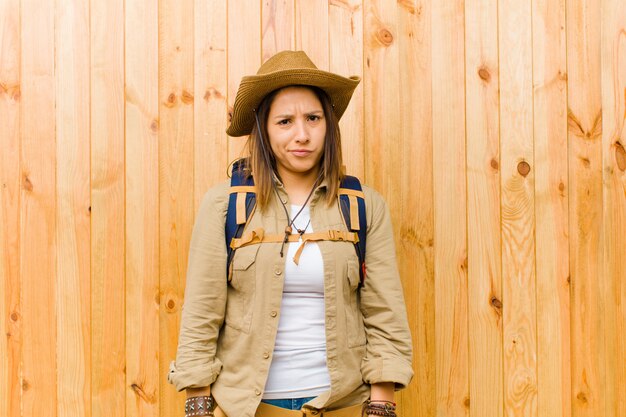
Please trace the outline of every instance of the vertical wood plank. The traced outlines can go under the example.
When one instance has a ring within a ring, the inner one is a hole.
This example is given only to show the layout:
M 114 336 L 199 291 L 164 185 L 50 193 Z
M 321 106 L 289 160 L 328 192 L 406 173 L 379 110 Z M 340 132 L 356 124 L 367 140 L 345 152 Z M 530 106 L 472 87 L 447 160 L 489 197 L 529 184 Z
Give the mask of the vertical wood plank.
M 603 282 L 603 299 L 605 307 L 606 339 L 606 399 L 604 415 L 608 417 L 626 416 L 626 342 L 623 337 L 626 332 L 626 260 L 624 256 L 626 252 L 626 127 L 626 3 L 618 1 L 606 0 L 602 2 L 601 64 L 602 72 L 602 108 L 603 190 L 604 258 L 605 272 Z
M 432 202 L 433 188 L 433 153 L 432 130 L 431 15 L 431 1 L 404 1 L 398 3 L 399 78 L 401 88 L 399 88 L 400 108 L 403 114 L 410 108 L 410 117 L 400 117 L 401 133 L 394 148 L 401 153 L 402 172 L 399 176 L 401 187 L 401 210 L 399 214 L 400 234 L 396 236 L 399 266 L 402 278 L 410 328 L 412 329 L 414 379 L 408 388 L 398 394 L 399 414 L 409 416 L 432 416 L 436 415 L 435 364 L 435 326 L 434 295 L 434 223 Z
M 125 202 L 124 91 L 124 0 L 103 1 L 91 1 L 91 213 L 91 290 L 92 395 L 92 417 L 124 417 L 126 412 L 125 401 L 125 370 L 126 366 L 125 343 L 125 253 L 124 248 L 125 230 L 124 207 Z
M 502 169 L 501 190 L 503 294 L 503 307 L 504 397 L 505 415 L 510 416 L 523 416 L 528 417 L 537 415 L 537 350 L 535 286 L 534 199 L 533 119 L 531 3 L 501 0 L 498 5 L 499 39 L 501 163 Z
M 242 77 L 246 75 L 256 74 L 261 62 L 261 6 L 259 0 L 244 2 L 230 0 L 227 7 L 228 23 L 227 65 L 228 69 L 228 94 L 227 98 L 229 115 L 231 115 L 236 94 Z M 247 136 L 238 138 L 228 137 L 228 162 L 244 156 L 244 146 Z
M 304 51 L 320 70 L 329 70 L 329 9 L 328 1 L 295 0 L 295 13 L 296 49 Z
M 576 417 L 595 417 L 603 414 L 605 405 L 604 321 L 601 289 L 602 281 L 597 277 L 605 277 L 603 262 L 602 233 L 602 119 L 600 49 L 601 3 L 594 1 L 570 1 L 566 2 L 567 30 L 568 104 L 568 149 L 570 265 L 571 289 L 571 353 L 572 415 Z
M 570 308 L 569 263 L 567 173 L 567 78 L 565 16 L 565 1 L 533 0 L 532 8 L 534 119 L 536 222 L 537 376 L 537 407 L 539 416 L 571 417 L 570 350 Z
M 57 316 L 55 303 L 57 278 L 56 265 L 56 196 L 55 83 L 54 43 L 55 37 L 55 13 L 54 2 L 41 3 L 33 0 L 23 0 L 21 4 L 21 100 L 20 116 L 21 152 L 20 241 L 21 317 L 23 342 L 21 379 L 22 399 L 21 409 L 23 416 L 45 416 L 55 417 L 57 413 Z
M 400 154 L 394 151 L 400 132 L 399 115 L 400 111 L 399 92 L 399 52 L 396 38 L 397 34 L 397 6 L 384 1 L 368 0 L 363 2 L 364 12 L 364 78 L 363 82 L 364 98 L 364 146 L 366 150 L 365 160 L 365 182 L 372 187 L 383 194 L 390 206 L 391 212 L 398 206 L 400 197 L 398 176 L 391 175 L 392 167 L 399 166 Z
M 485 0 L 467 0 L 465 4 L 465 62 L 467 150 L 468 262 L 469 368 L 470 415 L 496 417 L 502 417 L 504 412 L 503 403 L 502 300 L 502 276 L 500 222 L 500 157 L 498 29 L 494 23 L 498 18 L 497 3 Z
M 261 5 L 262 21 L 262 63 L 278 52 L 285 50 L 293 50 L 295 46 L 295 0 L 263 0 Z
M 226 178 L 228 141 L 225 131 L 227 124 L 227 105 L 226 101 L 227 87 L 227 13 L 226 2 L 219 0 L 194 0 L 194 46 L 195 50 L 194 67 L 194 128 L 194 214 L 198 209 L 203 196 L 207 189 Z
M 126 285 L 126 417 L 139 417 L 159 416 L 159 311 L 159 172 L 158 147 L 159 143 L 158 66 L 158 0 L 127 0 L 125 4 L 125 53 L 126 105 L 125 116 L 126 158 L 125 162 L 126 212 L 125 219 Z
M 56 1 L 55 3 L 55 81 L 57 94 L 56 99 L 56 174 L 57 178 L 56 197 L 56 219 L 57 229 L 56 264 L 57 290 L 55 299 L 57 316 L 57 382 L 58 416 L 91 416 L 91 324 L 90 247 L 86 243 L 90 241 L 90 32 L 90 17 L 89 2 L 76 0 Z
M 330 71 L 348 77 L 354 75 L 363 77 L 363 5 L 362 0 L 341 1 L 337 0 L 331 0 L 329 6 L 329 31 L 330 47 L 329 51 L 330 57 Z M 365 154 L 363 134 L 363 80 L 354 92 L 349 106 L 340 121 L 343 160 L 349 174 L 364 178 L 364 160 Z
M 459 58 L 464 56 L 464 1 L 459 0 L 447 2 L 432 2 L 432 11 L 433 137 L 434 230 L 435 296 L 436 384 L 437 416 L 462 416 L 469 414 L 468 359 L 468 290 L 467 275 L 468 261 L 467 257 L 466 200 L 466 172 L 464 62 Z
M 20 295 L 20 135 L 20 0 L 0 1 L 0 150 L 0 227 L 0 399 L 0 416 L 21 416 L 20 405 L 21 401 L 20 366 L 21 340 Z
M 194 0 L 159 0 L 159 113 L 160 121 L 159 154 L 160 272 L 160 330 L 159 347 L 161 392 L 160 413 L 164 415 L 174 415 L 184 408 L 184 398 L 168 385 L 165 377 L 171 361 L 175 358 L 187 263 L 194 213 L 194 171 L 188 167 L 194 167 L 194 43 L 193 12 Z

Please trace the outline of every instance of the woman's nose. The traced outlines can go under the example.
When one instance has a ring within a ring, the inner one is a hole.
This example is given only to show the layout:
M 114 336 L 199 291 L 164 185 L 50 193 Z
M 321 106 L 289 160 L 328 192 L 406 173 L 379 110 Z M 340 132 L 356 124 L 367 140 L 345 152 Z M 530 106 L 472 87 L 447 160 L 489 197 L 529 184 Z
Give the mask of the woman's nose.
M 296 129 L 295 135 L 296 133 L 295 139 L 296 141 L 301 143 L 305 143 L 309 141 L 309 135 L 307 127 L 305 122 L 303 121 L 297 121 L 295 125 Z

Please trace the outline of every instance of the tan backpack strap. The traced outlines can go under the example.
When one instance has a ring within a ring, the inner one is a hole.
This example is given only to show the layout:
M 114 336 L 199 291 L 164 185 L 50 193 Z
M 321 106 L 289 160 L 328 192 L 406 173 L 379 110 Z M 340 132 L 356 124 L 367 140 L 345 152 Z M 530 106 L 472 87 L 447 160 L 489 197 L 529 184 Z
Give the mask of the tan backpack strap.
M 229 194 L 236 193 L 256 193 L 256 187 L 254 186 L 232 186 L 231 185 Z
M 238 225 L 245 224 L 247 220 L 246 213 L 246 199 L 247 193 L 252 193 L 256 192 L 256 188 L 253 186 L 230 186 L 230 194 L 235 193 L 237 194 L 236 201 L 236 222 Z
M 316 241 L 344 241 L 354 243 L 359 241 L 357 232 L 352 232 L 333 230 L 328 230 L 321 232 L 306 233 L 302 235 L 302 242 L 294 257 L 294 261 L 297 266 L 301 254 L 307 242 Z M 282 243 L 285 237 L 284 234 L 265 234 L 264 228 L 258 228 L 240 238 L 233 238 L 230 247 L 234 249 L 254 244 L 265 243 Z M 288 242 L 299 242 L 301 236 L 297 234 L 288 235 Z
M 358 205 L 357 197 L 354 195 L 350 195 L 348 196 L 349 200 L 350 218 L 351 225 L 353 230 L 360 230 L 359 212 Z
M 365 198 L 363 191 L 356 190 L 344 188 L 340 188 L 339 187 L 338 194 L 342 194 L 352 196 L 358 197 Z
M 302 242 L 295 254 L 293 260 L 296 265 L 298 265 L 300 257 L 303 251 L 304 247 L 307 242 L 316 241 L 344 241 L 354 243 L 358 243 L 358 234 L 354 232 L 348 232 L 333 230 L 329 230 L 322 232 L 315 232 L 302 235 Z
M 349 200 L 350 222 L 352 230 L 360 230 L 358 203 L 357 197 L 364 198 L 364 194 L 362 191 L 344 188 L 339 188 L 338 195 L 347 195 Z

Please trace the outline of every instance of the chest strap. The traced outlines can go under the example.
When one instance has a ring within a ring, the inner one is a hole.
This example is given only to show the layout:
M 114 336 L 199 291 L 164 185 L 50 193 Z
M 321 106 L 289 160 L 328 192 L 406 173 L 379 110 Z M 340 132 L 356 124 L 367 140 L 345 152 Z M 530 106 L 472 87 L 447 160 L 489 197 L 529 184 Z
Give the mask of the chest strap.
M 304 247 L 307 242 L 324 241 L 343 241 L 350 242 L 354 244 L 358 243 L 359 239 L 357 232 L 350 232 L 334 230 L 329 230 L 325 231 L 300 234 L 292 234 L 288 236 L 287 242 L 301 242 L 293 259 L 294 262 L 297 266 Z M 285 238 L 285 234 L 265 234 L 264 228 L 258 228 L 246 234 L 239 238 L 233 238 L 230 245 L 233 250 L 250 245 L 264 243 L 282 243 Z

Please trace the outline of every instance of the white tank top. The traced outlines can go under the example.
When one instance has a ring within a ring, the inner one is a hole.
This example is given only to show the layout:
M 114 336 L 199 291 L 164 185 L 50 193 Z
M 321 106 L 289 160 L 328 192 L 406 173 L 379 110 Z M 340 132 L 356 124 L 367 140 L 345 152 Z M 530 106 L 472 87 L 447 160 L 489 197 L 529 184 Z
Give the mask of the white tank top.
M 297 266 L 292 259 L 301 243 L 290 243 L 286 254 L 285 279 L 279 324 L 273 356 L 263 398 L 268 399 L 299 398 L 316 396 L 330 389 L 330 379 L 326 362 L 325 312 L 324 293 L 324 270 L 323 259 L 317 243 L 309 241 L 304 248 Z M 310 222 L 310 211 L 307 205 L 294 222 L 294 230 L 306 228 L 307 234 L 313 231 Z M 302 206 L 292 205 L 290 217 L 295 216 Z

